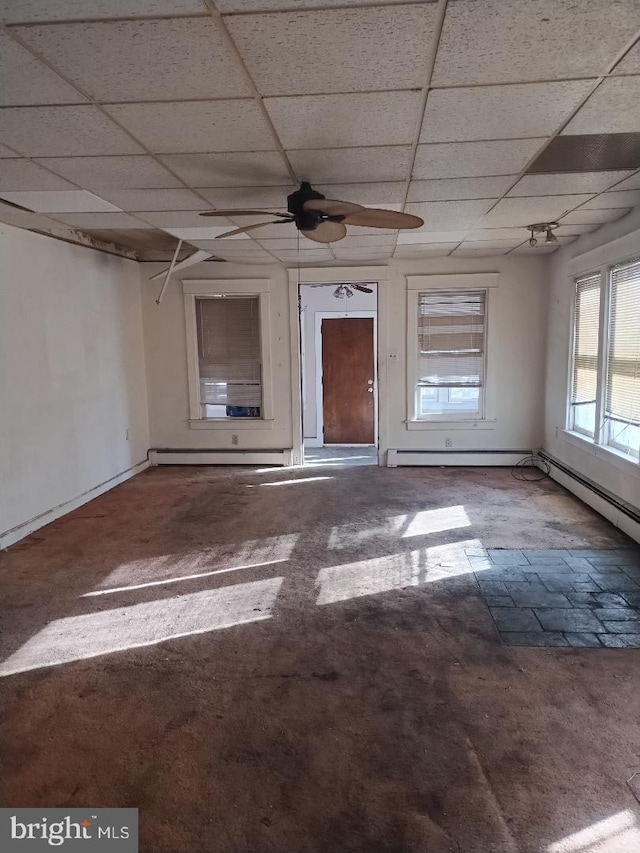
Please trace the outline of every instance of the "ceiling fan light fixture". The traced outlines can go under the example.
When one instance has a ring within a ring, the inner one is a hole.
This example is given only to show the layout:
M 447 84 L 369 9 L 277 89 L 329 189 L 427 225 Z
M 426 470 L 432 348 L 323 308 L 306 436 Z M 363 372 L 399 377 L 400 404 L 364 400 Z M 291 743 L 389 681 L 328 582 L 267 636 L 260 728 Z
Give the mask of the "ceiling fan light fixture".
M 553 231 L 560 226 L 557 222 L 551 222 L 549 223 L 537 223 L 527 226 L 527 228 L 531 233 L 528 243 L 532 248 L 539 244 L 536 235 L 545 235 L 544 245 L 558 244 L 559 242 Z
M 548 228 L 546 232 L 545 244 L 558 244 L 558 239 L 552 232 L 551 228 Z
M 354 295 L 352 291 L 347 285 L 341 284 L 333 291 L 333 296 L 336 298 L 350 298 Z

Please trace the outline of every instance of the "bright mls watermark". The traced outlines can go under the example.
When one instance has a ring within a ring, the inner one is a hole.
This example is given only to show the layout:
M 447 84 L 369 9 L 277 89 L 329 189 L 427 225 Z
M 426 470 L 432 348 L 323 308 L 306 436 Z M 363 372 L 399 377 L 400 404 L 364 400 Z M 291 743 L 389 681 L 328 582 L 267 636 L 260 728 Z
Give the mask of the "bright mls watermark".
M 138 810 L 124 808 L 90 809 L 29 808 L 13 809 L 1 808 L 0 813 L 0 851 L 10 853 L 39 853 L 56 849 L 67 851 L 98 851 L 102 853 L 138 853 Z

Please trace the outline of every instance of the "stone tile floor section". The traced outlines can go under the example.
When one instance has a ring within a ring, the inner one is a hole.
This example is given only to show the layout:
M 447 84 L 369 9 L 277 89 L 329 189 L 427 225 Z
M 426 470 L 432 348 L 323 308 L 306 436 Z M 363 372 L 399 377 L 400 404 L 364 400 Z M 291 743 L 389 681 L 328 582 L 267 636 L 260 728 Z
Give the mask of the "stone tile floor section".
M 511 646 L 640 648 L 640 547 L 611 550 L 555 550 L 466 549 L 466 553 L 503 643 Z

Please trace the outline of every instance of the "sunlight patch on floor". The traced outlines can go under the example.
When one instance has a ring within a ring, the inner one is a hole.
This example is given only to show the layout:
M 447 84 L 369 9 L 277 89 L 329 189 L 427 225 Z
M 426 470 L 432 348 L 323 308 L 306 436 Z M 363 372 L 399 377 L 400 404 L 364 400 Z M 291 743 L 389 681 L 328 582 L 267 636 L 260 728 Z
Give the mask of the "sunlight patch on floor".
M 598 822 L 559 841 L 548 846 L 547 853 L 633 853 L 640 850 L 640 831 L 634 814 L 630 809 Z
M 398 537 L 405 538 L 472 526 L 463 506 L 459 506 L 445 507 L 385 518 L 378 522 L 361 522 L 333 527 L 330 534 L 328 548 L 340 550 L 358 546 L 367 541 L 382 537 Z
M 319 592 L 316 604 L 322 605 L 385 592 L 410 586 L 414 587 L 463 575 L 473 575 L 473 570 L 464 551 L 464 547 L 478 547 L 478 540 L 468 540 L 457 543 L 418 549 L 382 558 L 377 558 L 324 568 L 319 573 L 317 581 Z
M 190 577 L 224 569 L 230 570 L 238 568 L 264 565 L 289 559 L 299 537 L 299 533 L 295 533 L 254 540 L 225 543 L 213 547 L 185 553 L 163 555 L 125 562 L 109 573 L 97 586 L 95 591 L 117 587 L 127 587 L 182 577 Z
M 93 613 L 73 616 L 53 621 L 32 638 L 0 665 L 0 677 L 40 668 L 58 665 L 112 653 L 156 644 L 167 640 L 205 633 L 237 625 L 269 619 L 283 579 L 283 577 L 245 583 Z

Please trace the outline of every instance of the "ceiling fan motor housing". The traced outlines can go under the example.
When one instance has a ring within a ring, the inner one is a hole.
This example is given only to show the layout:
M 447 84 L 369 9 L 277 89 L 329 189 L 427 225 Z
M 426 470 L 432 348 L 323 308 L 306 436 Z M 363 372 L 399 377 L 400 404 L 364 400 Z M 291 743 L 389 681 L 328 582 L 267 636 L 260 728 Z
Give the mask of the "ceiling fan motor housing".
M 317 199 L 321 200 L 327 197 L 312 188 L 309 182 L 303 182 L 298 190 L 291 194 L 287 198 L 287 209 L 295 218 L 297 228 L 304 231 L 314 230 L 321 221 L 325 219 L 329 219 L 333 221 L 340 221 L 345 217 L 341 216 L 337 217 L 333 216 L 329 217 L 318 211 L 311 211 L 305 210 L 303 206 L 305 202 L 311 199 Z

